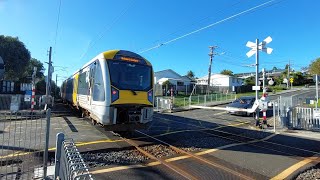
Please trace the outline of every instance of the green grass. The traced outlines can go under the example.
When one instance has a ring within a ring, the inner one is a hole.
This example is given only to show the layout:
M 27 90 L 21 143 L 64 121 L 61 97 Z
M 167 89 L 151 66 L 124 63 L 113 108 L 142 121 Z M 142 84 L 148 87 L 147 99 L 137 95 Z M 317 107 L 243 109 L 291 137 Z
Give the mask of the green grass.
M 224 94 L 211 94 L 206 96 L 204 95 L 195 95 L 191 97 L 191 105 L 201 104 L 218 101 L 222 101 L 232 99 L 234 99 L 234 94 L 228 94 L 227 96 Z M 174 100 L 174 105 L 175 107 L 179 107 L 188 106 L 189 104 L 189 96 L 185 97 L 175 97 Z

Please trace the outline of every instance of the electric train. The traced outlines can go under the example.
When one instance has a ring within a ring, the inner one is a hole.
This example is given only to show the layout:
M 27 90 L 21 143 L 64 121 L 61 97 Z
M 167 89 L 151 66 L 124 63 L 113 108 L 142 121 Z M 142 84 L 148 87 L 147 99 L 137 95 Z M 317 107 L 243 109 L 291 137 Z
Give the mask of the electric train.
M 63 101 L 71 104 L 81 111 L 84 116 L 89 116 L 93 123 L 103 125 L 106 130 L 115 131 L 122 131 L 145 127 L 148 123 L 152 121 L 153 115 L 153 104 L 154 94 L 153 90 L 154 84 L 153 69 L 150 62 L 136 53 L 124 50 L 111 50 L 99 54 L 94 58 L 83 66 L 83 67 L 62 83 L 61 89 L 61 93 Z

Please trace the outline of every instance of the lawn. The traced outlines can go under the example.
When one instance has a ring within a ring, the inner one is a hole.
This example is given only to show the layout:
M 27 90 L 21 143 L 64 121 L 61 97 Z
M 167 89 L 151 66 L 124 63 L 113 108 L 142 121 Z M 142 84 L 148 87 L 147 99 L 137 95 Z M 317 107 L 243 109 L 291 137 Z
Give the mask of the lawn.
M 235 97 L 235 95 L 233 94 L 210 94 L 208 95 L 193 95 L 191 98 L 191 105 L 202 104 L 208 103 L 211 102 L 223 101 L 232 99 L 232 101 Z M 185 97 L 175 97 L 174 100 L 174 105 L 175 107 L 179 107 L 188 106 L 189 104 L 189 96 Z

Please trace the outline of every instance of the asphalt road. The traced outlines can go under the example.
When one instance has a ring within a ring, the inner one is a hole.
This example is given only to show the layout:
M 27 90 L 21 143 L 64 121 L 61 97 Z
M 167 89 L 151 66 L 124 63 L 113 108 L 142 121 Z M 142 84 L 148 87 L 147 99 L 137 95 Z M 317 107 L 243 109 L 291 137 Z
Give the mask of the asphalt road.
M 191 153 L 198 155 L 210 162 L 214 162 L 228 169 L 232 172 L 238 172 L 254 179 L 269 179 L 273 177 L 280 179 L 291 178 L 301 171 L 313 165 L 314 162 L 320 162 L 317 153 L 320 152 L 320 142 L 314 140 L 276 134 L 271 133 L 273 128 L 262 130 L 254 128 L 255 121 L 252 117 L 229 115 L 225 111 L 197 109 L 198 110 L 185 111 L 168 114 L 154 113 L 154 120 L 147 129 L 140 131 L 146 134 L 155 137 L 176 147 L 190 150 Z M 51 122 L 51 129 L 49 147 L 51 152 L 50 157 L 54 157 L 55 134 L 58 132 L 64 132 L 66 137 L 74 139 L 79 149 L 83 154 L 92 153 L 100 157 L 102 152 L 117 152 L 121 150 L 130 148 L 130 146 L 119 137 L 115 136 L 110 132 L 103 131 L 98 127 L 93 127 L 88 120 L 76 116 L 71 113 L 65 113 L 60 116 L 52 117 Z M 126 179 L 130 178 L 135 179 L 183 179 L 184 177 L 170 170 L 166 167 L 149 159 L 149 160 L 138 163 L 120 163 L 116 160 L 109 163 L 104 162 L 103 166 L 89 168 L 95 179 Z M 191 174 L 198 179 L 241 179 L 241 177 L 220 168 L 214 167 L 202 162 L 198 162 L 179 154 L 172 154 L 167 156 L 163 156 L 162 159 L 169 162 L 175 166 L 180 168 Z M 146 138 L 141 134 L 136 132 L 127 137 L 134 139 L 138 139 L 141 146 L 156 145 L 160 143 Z M 283 96 L 310 96 L 314 94 L 314 89 L 297 92 L 292 92 L 280 95 Z M 273 95 L 270 99 L 277 99 L 279 95 Z M 2 156 L 11 157 L 10 154 L 2 154 Z M 59 110 L 68 112 L 66 107 Z M 4 126 L 4 130 L 9 129 Z
M 157 138 L 179 148 L 193 148 L 197 150 L 191 152 L 197 154 L 211 162 L 215 162 L 222 166 L 245 175 L 254 179 L 287 178 L 292 178 L 301 170 L 311 165 L 306 163 L 305 166 L 300 166 L 302 162 L 306 162 L 305 158 L 311 157 L 320 151 L 320 142 L 312 140 L 293 137 L 270 133 L 266 131 L 258 130 L 251 128 L 254 121 L 251 117 L 236 116 L 227 114 L 223 111 L 209 110 L 198 109 L 198 110 L 187 111 L 168 114 L 155 114 L 154 120 L 148 129 L 141 131 L 144 133 Z M 113 166 L 101 167 L 90 169 L 96 179 L 102 179 L 106 178 L 111 179 L 125 179 L 129 177 L 133 179 L 157 178 L 158 179 L 179 179 L 183 178 L 162 165 L 153 166 L 145 165 L 145 167 L 136 167 L 132 165 L 119 165 L 113 164 Z M 200 163 L 188 158 L 178 160 L 180 155 L 175 155 L 172 157 L 163 157 L 163 159 L 170 161 L 173 165 L 186 170 L 198 179 L 241 179 L 240 177 L 215 167 Z M 138 133 L 134 133 L 129 137 L 134 139 L 138 138 L 140 142 L 144 142 L 144 135 Z M 146 140 L 150 143 L 150 139 Z M 290 166 L 292 168 L 287 170 Z

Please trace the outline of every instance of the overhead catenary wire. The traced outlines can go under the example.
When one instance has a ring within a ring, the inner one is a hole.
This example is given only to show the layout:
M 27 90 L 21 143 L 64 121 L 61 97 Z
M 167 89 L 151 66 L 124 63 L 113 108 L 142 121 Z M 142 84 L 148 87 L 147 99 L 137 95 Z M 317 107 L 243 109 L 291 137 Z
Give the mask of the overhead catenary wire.
M 230 16 L 221 20 L 217 21 L 213 23 L 198 29 L 188 33 L 175 38 L 159 44 L 150 48 L 144 50 L 138 53 L 144 53 L 168 44 L 186 37 L 201 31 L 217 25 L 224 22 L 232 19 L 244 14 L 255 10 L 266 5 L 271 4 L 271 3 L 277 1 L 275 0 L 271 0 L 253 7 Z
M 60 18 L 61 6 L 62 0 L 59 0 L 59 4 L 58 11 L 57 20 L 55 33 L 54 44 L 54 51 L 56 51 L 55 48 L 56 50 L 56 46 L 58 31 Z
M 90 49 L 100 40 L 104 37 L 107 32 L 111 30 L 114 25 L 119 21 L 121 17 L 125 15 L 128 11 L 134 4 L 134 2 L 136 1 L 132 0 L 131 4 L 129 4 L 126 8 L 125 7 L 122 11 L 119 16 L 118 16 L 109 24 L 104 28 L 103 28 L 104 30 L 99 34 L 97 39 L 95 40 L 91 40 L 89 44 L 87 49 L 85 51 L 80 57 L 80 60 L 82 60 L 87 54 Z
M 153 44 L 161 41 L 161 39 L 169 38 L 170 36 L 174 35 L 182 30 L 187 29 L 185 28 L 190 27 L 192 26 L 200 23 L 214 16 L 212 15 L 208 16 L 207 16 L 200 19 L 191 23 L 185 24 L 186 25 L 181 25 L 178 29 L 171 33 L 164 35 L 162 35 L 162 38 L 160 38 L 157 40 L 153 41 L 152 45 Z M 243 0 L 240 0 L 228 6 L 223 8 L 219 8 L 219 10 L 218 11 L 214 11 L 213 14 L 216 15 L 220 13 L 224 12 L 225 9 L 229 9 L 241 3 L 243 3 Z M 137 51 L 139 51 L 138 49 Z

